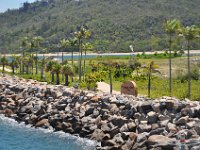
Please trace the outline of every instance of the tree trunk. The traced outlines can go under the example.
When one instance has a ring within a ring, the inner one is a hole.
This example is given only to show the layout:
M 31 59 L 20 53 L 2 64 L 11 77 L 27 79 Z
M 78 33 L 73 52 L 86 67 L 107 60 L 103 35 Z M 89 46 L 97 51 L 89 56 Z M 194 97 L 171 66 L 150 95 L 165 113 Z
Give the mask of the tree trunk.
M 82 70 L 82 42 L 80 38 L 79 40 L 79 84 L 81 82 Z
M 36 51 L 36 74 L 38 74 L 38 53 Z
M 2 67 L 2 73 L 6 72 L 5 71 L 5 64 L 2 64 L 3 69 Z
M 21 62 L 19 65 L 19 72 L 21 75 L 22 70 L 21 66 Z
M 56 84 L 59 85 L 60 84 L 59 73 L 56 73 Z
M 172 48 L 171 50 L 172 40 L 172 35 L 170 35 L 169 46 L 169 93 L 171 98 L 172 94 L 172 63 L 171 52 Z
M 41 70 L 41 74 L 40 78 L 41 80 L 44 79 L 44 67 L 42 65 Z
M 85 48 L 85 52 L 84 63 L 84 67 L 83 72 L 84 80 L 85 82 L 85 78 L 86 68 L 86 50 Z
M 191 81 L 190 68 L 190 42 L 188 39 L 188 98 L 191 98 Z
M 24 74 L 25 68 L 23 61 L 21 63 L 22 63 L 22 74 Z M 23 60 L 24 60 L 25 55 L 23 50 Z
M 33 74 L 34 66 L 32 62 L 32 65 L 31 70 L 33 76 Z
M 63 64 L 64 60 L 64 56 L 62 51 L 62 66 Z
M 26 74 L 29 74 L 29 68 L 27 64 L 26 69 Z
M 148 96 L 150 99 L 150 95 L 151 85 L 151 70 L 149 70 L 148 77 Z
M 53 84 L 54 80 L 54 73 L 51 73 L 51 81 Z
M 62 66 L 64 62 L 64 55 L 62 50 Z M 62 73 L 62 82 L 64 79 L 64 75 Z
M 68 79 L 68 75 L 65 75 L 65 86 L 68 86 L 69 84 L 68 80 L 69 81 Z
M 110 84 L 110 94 L 112 94 L 112 74 L 111 70 L 109 70 L 109 74 Z
M 72 53 L 71 58 L 72 56 L 71 60 L 72 58 L 72 70 L 73 68 L 73 47 L 72 49 Z M 72 78 L 72 83 L 73 81 L 73 76 Z
M 15 74 L 15 68 L 16 67 L 12 66 L 12 74 Z

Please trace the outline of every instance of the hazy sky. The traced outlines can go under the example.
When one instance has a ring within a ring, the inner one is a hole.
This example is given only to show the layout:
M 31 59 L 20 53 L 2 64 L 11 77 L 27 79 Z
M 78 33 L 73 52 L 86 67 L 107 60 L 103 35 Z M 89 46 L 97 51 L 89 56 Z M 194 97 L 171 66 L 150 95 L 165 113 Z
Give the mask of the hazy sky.
M 9 7 L 10 9 L 14 8 L 18 8 L 23 5 L 22 4 L 22 3 L 27 2 L 33 2 L 36 0 L 0 0 L 0 12 L 2 12 L 6 11 Z

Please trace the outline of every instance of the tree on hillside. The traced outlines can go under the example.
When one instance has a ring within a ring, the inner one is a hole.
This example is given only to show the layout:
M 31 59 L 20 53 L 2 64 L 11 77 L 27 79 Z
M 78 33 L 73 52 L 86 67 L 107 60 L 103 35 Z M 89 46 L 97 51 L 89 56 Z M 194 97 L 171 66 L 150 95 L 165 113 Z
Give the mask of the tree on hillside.
M 83 44 L 83 39 L 89 38 L 91 34 L 92 33 L 83 26 L 80 28 L 80 31 L 74 33 L 76 38 L 78 39 L 79 47 L 79 82 L 81 82 L 82 70 L 82 56 L 83 50 L 82 52 L 83 48 L 82 50 L 83 46 L 82 48 Z
M 68 64 L 67 64 L 63 66 L 62 67 L 61 72 L 63 72 L 61 73 L 65 75 L 65 85 L 68 86 L 69 85 L 69 81 L 68 77 L 71 76 L 75 75 L 74 74 L 72 67 Z
M 169 38 L 169 92 L 171 97 L 172 95 L 172 54 L 171 56 L 172 48 L 172 41 L 173 43 L 172 39 L 174 35 L 180 27 L 180 21 L 179 21 L 175 19 L 171 20 L 169 20 L 164 23 L 164 28 L 166 33 L 168 34 Z
M 198 27 L 193 25 L 191 26 L 183 27 L 181 31 L 180 37 L 181 36 L 183 36 L 187 41 L 187 50 L 188 52 L 187 57 L 188 73 L 188 98 L 192 97 L 191 96 L 191 82 L 190 67 L 190 55 L 191 41 L 198 37 Z

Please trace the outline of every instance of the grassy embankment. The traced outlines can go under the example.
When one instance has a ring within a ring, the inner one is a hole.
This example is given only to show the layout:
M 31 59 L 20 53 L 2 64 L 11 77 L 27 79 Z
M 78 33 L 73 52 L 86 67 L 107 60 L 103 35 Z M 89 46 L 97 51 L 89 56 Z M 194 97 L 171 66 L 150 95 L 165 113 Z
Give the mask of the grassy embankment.
M 161 72 L 160 76 L 154 77 L 152 78 L 151 97 L 155 98 L 163 96 L 168 96 L 169 94 L 168 71 L 169 71 L 168 64 L 168 59 L 162 55 L 158 54 L 157 56 L 153 55 L 137 56 L 138 60 L 141 64 L 147 64 L 152 61 L 153 61 L 159 66 L 158 70 Z M 173 86 L 173 90 L 172 95 L 178 98 L 183 98 L 187 97 L 187 81 L 182 81 L 176 78 L 187 71 L 187 64 L 186 57 L 177 57 L 172 59 L 172 64 Z M 125 56 L 121 57 L 115 56 L 103 56 L 105 57 L 101 57 L 89 59 L 86 60 L 86 67 L 90 68 L 88 64 L 91 60 L 96 63 L 101 62 L 99 61 L 108 62 L 121 62 L 128 63 L 130 56 Z M 192 86 L 191 95 L 191 99 L 194 100 L 200 100 L 200 80 L 192 80 L 191 84 Z M 135 83 L 136 81 L 138 87 L 139 95 L 147 95 L 147 85 L 148 81 L 146 80 L 135 80 Z M 29 75 L 24 74 L 22 75 L 19 74 L 18 70 L 16 75 L 27 79 L 32 79 L 40 81 L 40 72 L 36 75 L 29 74 Z M 120 78 L 117 79 L 113 78 L 113 89 L 117 91 L 120 91 L 120 87 L 124 79 Z M 45 82 L 51 83 L 51 78 L 50 73 L 45 73 L 46 79 L 41 81 L 47 81 Z M 196 61 L 192 61 L 191 66 L 194 67 L 198 63 L 197 60 Z M 60 74 L 61 84 L 64 84 L 64 81 L 62 81 L 62 77 Z M 130 77 L 128 77 L 124 80 L 134 80 Z M 109 83 L 109 81 L 108 76 L 105 80 L 105 82 Z M 75 77 L 75 82 L 76 84 L 77 80 Z M 72 82 L 70 85 L 74 85 Z M 76 77 L 78 76 L 76 73 Z M 76 61 L 75 64 L 77 63 Z

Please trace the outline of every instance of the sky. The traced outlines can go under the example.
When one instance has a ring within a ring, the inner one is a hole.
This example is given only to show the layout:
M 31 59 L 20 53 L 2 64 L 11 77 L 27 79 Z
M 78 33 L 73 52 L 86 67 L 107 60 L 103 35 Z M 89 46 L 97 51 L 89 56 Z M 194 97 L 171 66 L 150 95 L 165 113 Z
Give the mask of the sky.
M 0 0 L 0 12 L 4 12 L 9 8 L 10 9 L 17 8 L 21 7 L 24 2 L 33 2 L 36 0 Z

